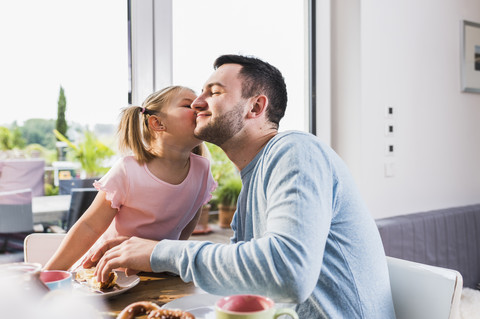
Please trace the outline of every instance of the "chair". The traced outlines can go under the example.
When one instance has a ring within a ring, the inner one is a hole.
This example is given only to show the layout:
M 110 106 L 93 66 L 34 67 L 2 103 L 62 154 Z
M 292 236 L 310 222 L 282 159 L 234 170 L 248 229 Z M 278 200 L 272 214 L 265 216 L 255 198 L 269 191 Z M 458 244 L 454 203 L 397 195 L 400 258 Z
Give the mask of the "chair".
M 29 235 L 25 238 L 24 245 L 24 261 L 27 262 L 39 263 L 43 266 L 53 255 L 57 249 L 64 238 L 66 234 L 50 233 L 34 233 Z
M 4 192 L 0 192 L 0 234 L 4 234 L 4 242 L 1 251 L 6 251 L 8 247 L 8 241 L 21 233 L 33 232 L 32 194 L 32 189 L 24 189 L 20 190 Z
M 99 180 L 99 178 L 91 178 L 87 179 L 69 179 L 59 180 L 59 195 L 67 195 L 71 194 L 72 189 L 77 188 L 91 188 L 93 187 L 93 183 L 97 180 Z
M 463 283 L 461 274 L 457 271 L 449 269 L 427 265 L 391 257 L 387 257 L 387 261 L 393 301 L 397 319 L 453 319 L 458 317 L 460 301 Z
M 71 192 L 71 198 L 70 207 L 64 225 L 64 230 L 68 231 L 74 224 L 83 214 L 86 211 L 93 201 L 98 192 L 98 190 L 94 188 L 73 188 Z
M 4 160 L 0 161 L 0 192 L 12 191 L 30 188 L 32 191 L 32 196 L 44 196 L 44 185 L 45 163 L 44 159 L 23 159 L 21 160 Z

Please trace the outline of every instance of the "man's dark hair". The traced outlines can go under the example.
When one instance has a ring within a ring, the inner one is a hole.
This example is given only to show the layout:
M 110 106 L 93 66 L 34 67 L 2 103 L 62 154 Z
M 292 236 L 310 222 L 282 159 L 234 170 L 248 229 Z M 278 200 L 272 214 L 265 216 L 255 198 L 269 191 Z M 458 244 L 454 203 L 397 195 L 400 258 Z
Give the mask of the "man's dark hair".
M 280 71 L 275 67 L 266 62 L 254 57 L 237 55 L 222 55 L 215 60 L 214 65 L 215 70 L 224 64 L 240 64 L 242 67 L 239 73 L 243 80 L 242 89 L 242 98 L 248 98 L 260 94 L 264 94 L 269 100 L 269 106 L 266 112 L 267 119 L 274 124 L 277 129 L 279 125 L 279 121 L 283 118 L 287 103 L 287 93 L 285 81 Z

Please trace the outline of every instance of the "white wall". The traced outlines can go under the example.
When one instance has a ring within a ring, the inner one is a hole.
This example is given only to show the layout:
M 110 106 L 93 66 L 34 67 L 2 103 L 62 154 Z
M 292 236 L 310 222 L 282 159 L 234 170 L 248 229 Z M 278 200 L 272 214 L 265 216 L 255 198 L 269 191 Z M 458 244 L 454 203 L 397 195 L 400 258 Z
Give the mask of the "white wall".
M 480 94 L 460 92 L 460 20 L 480 21 L 480 1 L 466 0 L 405 0 L 401 1 L 363 0 L 360 8 L 361 66 L 361 110 L 358 120 L 361 127 L 361 155 L 354 158 L 344 158 L 351 167 L 373 216 L 377 218 L 441 208 L 480 203 Z M 389 120 L 384 117 L 386 106 L 393 106 L 395 113 L 393 119 L 395 132 L 393 137 L 385 137 L 385 125 Z M 385 177 L 385 163 L 393 163 L 394 177 Z M 394 156 L 385 156 L 386 142 L 394 143 Z

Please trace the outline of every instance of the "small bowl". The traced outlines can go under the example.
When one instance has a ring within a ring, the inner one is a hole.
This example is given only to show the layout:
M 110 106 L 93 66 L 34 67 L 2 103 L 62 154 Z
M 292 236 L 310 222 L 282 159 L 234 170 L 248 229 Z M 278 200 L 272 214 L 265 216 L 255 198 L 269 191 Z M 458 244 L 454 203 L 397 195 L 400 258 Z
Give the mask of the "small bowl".
M 63 289 L 68 289 L 72 288 L 72 273 L 67 271 L 57 270 L 45 270 L 40 272 L 40 278 L 50 290 Z

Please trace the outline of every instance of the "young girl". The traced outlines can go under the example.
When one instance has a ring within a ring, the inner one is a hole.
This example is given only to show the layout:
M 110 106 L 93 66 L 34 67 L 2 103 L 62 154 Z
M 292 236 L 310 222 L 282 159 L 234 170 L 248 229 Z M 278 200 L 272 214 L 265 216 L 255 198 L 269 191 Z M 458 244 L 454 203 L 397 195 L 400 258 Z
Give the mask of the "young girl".
M 192 153 L 192 149 L 198 153 L 201 147 L 206 148 L 193 134 L 196 123 L 196 114 L 190 107 L 196 96 L 192 90 L 179 86 L 171 86 L 149 96 L 141 107 L 134 106 L 123 109 L 119 129 L 119 147 L 121 151 L 131 151 L 134 156 L 127 156 L 118 161 L 104 177 L 94 183 L 99 192 L 91 205 L 71 229 L 54 255 L 45 265 L 45 269 L 67 270 L 89 250 L 93 245 L 118 236 L 135 236 L 154 240 L 169 239 L 188 239 L 194 229 L 200 214 L 202 205 L 209 201 L 216 184 L 210 171 L 209 159 Z

